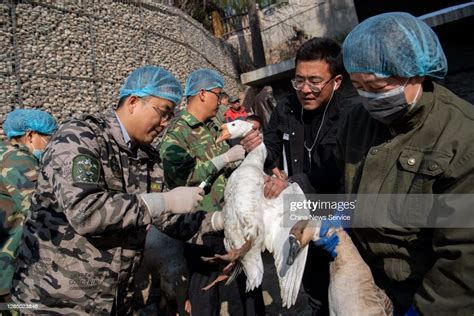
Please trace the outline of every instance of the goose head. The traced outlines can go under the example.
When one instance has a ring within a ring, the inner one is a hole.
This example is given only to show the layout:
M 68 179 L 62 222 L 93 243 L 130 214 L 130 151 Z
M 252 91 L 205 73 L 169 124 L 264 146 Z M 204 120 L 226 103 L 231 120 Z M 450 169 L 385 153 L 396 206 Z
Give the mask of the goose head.
M 288 241 L 290 246 L 289 249 L 289 253 L 287 259 L 287 264 L 291 266 L 294 262 L 301 249 L 305 247 L 313 240 L 319 239 L 320 226 L 320 222 L 312 220 L 299 220 L 290 230 L 289 237 Z
M 225 140 L 238 138 L 240 137 L 244 137 L 253 130 L 253 125 L 252 123 L 241 120 L 237 120 L 222 125 L 221 128 L 221 133 L 218 139 L 217 138 L 217 143 L 221 142 Z

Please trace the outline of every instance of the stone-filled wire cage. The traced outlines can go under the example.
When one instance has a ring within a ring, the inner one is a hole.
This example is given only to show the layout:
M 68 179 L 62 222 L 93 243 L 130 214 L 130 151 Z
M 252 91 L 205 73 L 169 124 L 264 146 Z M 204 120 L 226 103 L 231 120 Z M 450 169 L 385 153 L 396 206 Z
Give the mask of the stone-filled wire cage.
M 79 113 L 100 112 L 117 104 L 119 89 L 125 78 L 132 70 L 140 66 L 150 64 L 164 67 L 173 73 L 184 85 L 186 77 L 192 70 L 202 67 L 214 68 L 224 76 L 226 84 L 225 90 L 234 94 L 238 93 L 240 87 L 238 75 L 230 49 L 221 41 L 215 38 L 196 21 L 179 10 L 156 1 L 68 0 L 44 0 L 40 1 L 1 1 L 0 9 L 0 123 L 4 122 L 5 114 L 16 108 L 39 108 L 48 111 L 61 121 Z

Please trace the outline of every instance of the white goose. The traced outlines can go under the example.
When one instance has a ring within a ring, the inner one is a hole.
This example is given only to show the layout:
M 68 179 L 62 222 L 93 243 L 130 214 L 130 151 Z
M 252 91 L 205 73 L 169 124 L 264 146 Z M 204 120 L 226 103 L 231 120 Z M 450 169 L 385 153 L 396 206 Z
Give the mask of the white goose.
M 215 257 L 240 263 L 234 271 L 233 276 L 239 273 L 240 266 L 247 277 L 246 290 L 249 291 L 261 285 L 264 271 L 261 252 L 267 250 L 273 254 L 278 275 L 283 306 L 288 308 L 295 304 L 300 287 L 307 254 L 307 247 L 301 249 L 291 266 L 287 264 L 290 247 L 288 236 L 290 229 L 288 225 L 284 226 L 284 214 L 288 215 L 289 211 L 284 208 L 283 198 L 285 194 L 291 194 L 299 196 L 303 201 L 304 195 L 300 187 L 296 184 L 292 184 L 281 193 L 277 199 L 266 199 L 263 194 L 264 180 L 264 164 L 267 154 L 266 148 L 263 143 L 250 152 L 238 168 L 231 174 L 225 189 L 224 221 L 225 245 L 228 255 Z M 222 134 L 218 141 L 242 137 L 252 131 L 253 125 L 248 122 L 238 120 L 222 125 Z

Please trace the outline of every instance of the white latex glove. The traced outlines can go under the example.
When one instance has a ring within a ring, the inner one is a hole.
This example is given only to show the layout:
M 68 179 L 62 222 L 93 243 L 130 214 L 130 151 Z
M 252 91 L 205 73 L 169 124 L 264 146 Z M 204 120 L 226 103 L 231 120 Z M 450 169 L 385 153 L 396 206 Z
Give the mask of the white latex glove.
M 220 171 L 226 164 L 237 161 L 242 160 L 245 158 L 245 149 L 240 145 L 236 145 L 228 150 L 227 152 L 218 156 L 214 157 L 211 161 L 216 167 Z
M 178 187 L 168 192 L 160 193 L 148 193 L 140 195 L 147 207 L 154 221 L 155 219 L 156 221 L 163 212 L 169 212 L 179 214 L 188 213 L 194 211 L 203 198 L 204 190 L 198 187 Z
M 224 229 L 224 216 L 222 212 L 220 211 L 214 211 L 211 218 L 211 225 L 214 231 L 219 231 Z
M 242 160 L 245 158 L 245 154 L 246 152 L 242 145 L 236 145 L 228 150 L 223 156 L 224 156 L 224 160 L 228 163 L 234 162 L 237 161 Z
M 165 204 L 165 210 L 176 214 L 187 213 L 194 211 L 203 198 L 204 192 L 203 188 L 195 187 L 178 187 L 170 191 L 163 193 Z

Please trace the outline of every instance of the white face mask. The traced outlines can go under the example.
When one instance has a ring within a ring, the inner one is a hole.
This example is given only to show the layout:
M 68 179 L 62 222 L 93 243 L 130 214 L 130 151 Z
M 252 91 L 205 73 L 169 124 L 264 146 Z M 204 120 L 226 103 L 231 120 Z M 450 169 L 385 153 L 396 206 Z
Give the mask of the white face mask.
M 37 159 L 37 160 L 41 162 L 42 157 L 44 153 L 44 150 L 36 149 L 34 145 L 32 143 L 33 148 L 33 152 L 32 153 Z M 46 145 L 47 143 L 47 142 L 44 138 L 40 136 L 40 138 Z
M 359 90 L 357 90 L 362 99 L 363 106 L 373 118 L 387 125 L 392 123 L 397 119 L 401 117 L 413 108 L 416 100 L 421 89 L 421 85 L 419 87 L 413 102 L 409 105 L 405 96 L 405 87 L 408 82 L 408 78 L 404 85 L 385 92 L 377 93 L 370 92 Z

